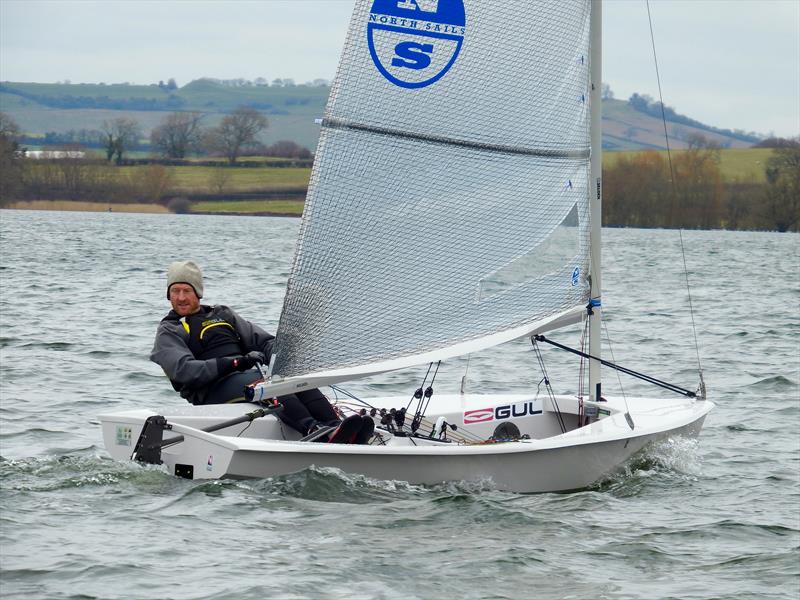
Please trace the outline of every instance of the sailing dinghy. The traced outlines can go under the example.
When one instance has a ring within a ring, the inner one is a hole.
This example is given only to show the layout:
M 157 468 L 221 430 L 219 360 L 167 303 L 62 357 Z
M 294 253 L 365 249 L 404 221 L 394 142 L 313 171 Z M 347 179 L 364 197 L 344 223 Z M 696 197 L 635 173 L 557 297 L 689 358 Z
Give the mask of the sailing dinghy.
M 378 0 L 357 3 L 325 114 L 272 359 L 264 381 L 252 388 L 253 403 L 182 408 L 165 413 L 142 409 L 100 416 L 105 444 L 113 458 L 165 465 L 170 473 L 189 478 L 260 478 L 289 474 L 316 465 L 377 478 L 433 485 L 446 481 L 483 481 L 507 491 L 540 492 L 580 489 L 598 481 L 651 442 L 677 435 L 697 435 L 712 405 L 701 386 L 697 393 L 645 377 L 681 395 L 672 399 L 605 397 L 601 388 L 600 366 L 615 366 L 600 357 L 601 287 L 600 1 L 484 2 L 477 0 Z M 526 337 L 537 345 L 549 341 L 543 333 L 582 322 L 588 331 L 589 352 L 573 350 L 588 362 L 588 394 L 504 394 L 435 394 L 428 378 L 414 393 L 415 408 L 406 396 L 336 401 L 344 416 L 366 410 L 376 421 L 376 433 L 368 445 L 327 444 L 304 439 L 275 418 L 272 398 L 309 388 L 329 386 L 375 374 L 427 364 L 434 374 L 441 361 Z

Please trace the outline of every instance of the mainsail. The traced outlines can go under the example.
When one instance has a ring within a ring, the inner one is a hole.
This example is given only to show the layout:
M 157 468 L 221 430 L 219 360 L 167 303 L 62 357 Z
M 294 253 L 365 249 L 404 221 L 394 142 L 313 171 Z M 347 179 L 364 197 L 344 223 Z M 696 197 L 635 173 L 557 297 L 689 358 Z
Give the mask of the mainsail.
M 528 328 L 586 305 L 589 295 L 589 55 L 590 1 L 377 0 L 357 3 L 326 110 L 276 342 L 272 375 L 299 376 L 345 369 L 350 373 L 373 372 L 375 364 L 402 358 L 426 357 L 470 343 L 472 348 L 503 342 L 502 331 L 524 336 Z

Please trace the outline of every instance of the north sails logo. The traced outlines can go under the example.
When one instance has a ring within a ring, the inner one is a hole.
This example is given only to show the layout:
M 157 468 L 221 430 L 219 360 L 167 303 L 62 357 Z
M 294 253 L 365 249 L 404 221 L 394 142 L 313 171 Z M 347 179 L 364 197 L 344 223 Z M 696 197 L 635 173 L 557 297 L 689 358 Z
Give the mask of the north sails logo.
M 432 84 L 437 81 L 451 68 L 459 54 L 466 29 L 463 0 L 374 0 L 367 27 L 368 44 L 374 64 L 384 77 L 397 86 L 408 88 L 421 88 Z

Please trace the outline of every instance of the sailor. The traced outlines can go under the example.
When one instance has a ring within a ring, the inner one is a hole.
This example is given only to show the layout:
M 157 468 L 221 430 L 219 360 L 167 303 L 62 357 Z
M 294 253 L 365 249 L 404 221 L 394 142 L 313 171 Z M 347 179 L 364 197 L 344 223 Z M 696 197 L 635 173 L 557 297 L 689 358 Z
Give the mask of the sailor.
M 200 304 L 203 294 L 203 277 L 200 268 L 193 261 L 181 261 L 170 264 L 167 274 L 167 297 L 173 309 L 160 321 L 150 359 L 161 366 L 176 391 L 194 405 L 243 402 L 245 387 L 263 377 L 256 365 L 267 364 L 275 337 L 241 317 L 231 309 L 224 305 L 211 306 Z M 322 426 L 339 425 L 328 441 L 342 443 L 366 443 L 371 436 L 374 425 L 371 418 L 351 417 L 343 423 L 325 396 L 317 388 L 278 398 L 284 409 L 277 414 L 282 421 L 305 436 Z

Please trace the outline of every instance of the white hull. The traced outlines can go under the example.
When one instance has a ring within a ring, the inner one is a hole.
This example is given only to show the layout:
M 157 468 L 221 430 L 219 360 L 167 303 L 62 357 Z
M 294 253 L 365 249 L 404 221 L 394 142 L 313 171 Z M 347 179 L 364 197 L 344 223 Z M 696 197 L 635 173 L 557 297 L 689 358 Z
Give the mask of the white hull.
M 443 412 L 430 416 L 431 421 L 442 415 L 459 429 L 449 437 L 466 435 L 472 440 L 487 440 L 499 423 L 512 422 L 532 439 L 488 444 L 444 442 L 434 440 L 393 436 L 384 433 L 370 445 L 345 445 L 296 441 L 298 435 L 270 416 L 208 434 L 200 429 L 251 411 L 254 405 L 224 405 L 186 408 L 165 415 L 173 430 L 165 433 L 165 440 L 175 434 L 184 435 L 184 441 L 163 449 L 161 458 L 169 472 L 197 479 L 238 478 L 262 478 L 298 472 L 310 466 L 332 467 L 378 479 L 406 481 L 417 484 L 436 484 L 447 481 L 488 481 L 498 489 L 521 492 L 546 492 L 582 489 L 608 474 L 650 442 L 676 435 L 697 435 L 713 403 L 705 401 L 629 398 L 628 403 L 636 428 L 631 430 L 624 416 L 624 404 L 620 398 L 599 403 L 600 419 L 578 428 L 578 401 L 569 397 L 556 397 L 567 431 L 563 434 L 550 400 L 535 400 L 529 396 L 437 396 L 437 405 Z M 130 459 L 145 419 L 157 412 L 138 410 L 101 416 L 105 445 L 113 457 L 120 460 Z M 405 407 L 408 398 L 371 398 L 370 405 L 378 407 Z M 486 421 L 464 424 L 465 412 L 483 409 Z

